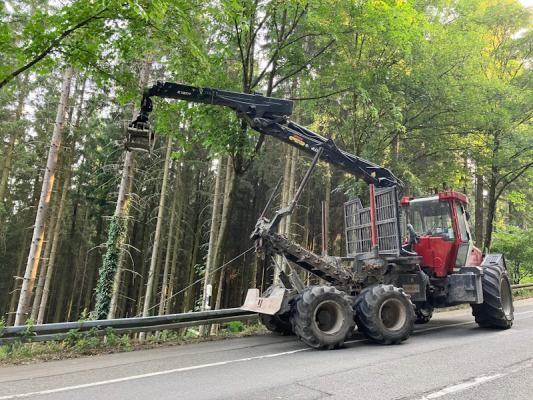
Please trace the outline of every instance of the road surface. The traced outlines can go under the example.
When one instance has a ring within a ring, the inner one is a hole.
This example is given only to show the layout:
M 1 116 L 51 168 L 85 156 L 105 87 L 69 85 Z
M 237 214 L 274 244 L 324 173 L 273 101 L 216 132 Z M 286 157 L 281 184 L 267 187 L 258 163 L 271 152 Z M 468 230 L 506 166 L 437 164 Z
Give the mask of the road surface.
M 170 399 L 307 399 L 381 399 L 502 400 L 533 399 L 533 299 L 515 302 L 515 327 L 506 331 L 479 329 L 467 309 L 438 313 L 429 324 L 417 326 L 415 334 L 403 344 L 392 346 L 374 345 L 356 335 L 343 350 L 319 351 L 309 349 L 292 337 L 262 336 L 75 359 L 20 366 L 0 368 L 0 400 L 24 398 L 44 400 L 85 399 L 163 400 Z

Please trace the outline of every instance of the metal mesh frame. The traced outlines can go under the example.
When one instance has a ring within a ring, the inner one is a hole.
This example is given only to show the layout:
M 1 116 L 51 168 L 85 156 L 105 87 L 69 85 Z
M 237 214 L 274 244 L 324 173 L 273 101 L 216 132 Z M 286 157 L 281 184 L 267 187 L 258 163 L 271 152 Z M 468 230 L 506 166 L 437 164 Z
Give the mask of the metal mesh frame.
M 376 190 L 375 200 L 376 204 L 378 247 L 379 254 L 386 255 L 394 255 L 398 256 L 400 252 L 400 243 L 398 217 L 398 202 L 395 188 L 385 188 Z M 360 200 L 357 198 L 345 203 L 344 207 L 346 248 L 348 257 L 353 257 L 358 254 L 370 252 L 372 248 L 371 239 L 371 231 L 370 208 L 363 208 Z

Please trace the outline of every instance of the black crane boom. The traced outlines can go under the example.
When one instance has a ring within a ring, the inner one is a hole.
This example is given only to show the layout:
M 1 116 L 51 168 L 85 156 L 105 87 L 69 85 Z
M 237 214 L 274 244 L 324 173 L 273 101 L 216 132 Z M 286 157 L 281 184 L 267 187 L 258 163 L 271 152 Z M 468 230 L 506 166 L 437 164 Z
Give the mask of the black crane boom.
M 338 148 L 334 142 L 288 119 L 293 109 L 293 102 L 289 100 L 267 97 L 257 94 L 249 94 L 210 88 L 202 88 L 170 82 L 159 82 L 144 92 L 139 115 L 130 125 L 133 130 L 145 129 L 148 125 L 149 115 L 153 108 L 151 97 L 157 97 L 184 100 L 190 102 L 225 106 L 232 109 L 253 129 L 263 134 L 274 137 L 293 146 L 297 147 L 310 154 L 315 154 L 322 148 L 321 159 L 377 187 L 403 187 L 402 182 L 388 169 L 356 156 Z

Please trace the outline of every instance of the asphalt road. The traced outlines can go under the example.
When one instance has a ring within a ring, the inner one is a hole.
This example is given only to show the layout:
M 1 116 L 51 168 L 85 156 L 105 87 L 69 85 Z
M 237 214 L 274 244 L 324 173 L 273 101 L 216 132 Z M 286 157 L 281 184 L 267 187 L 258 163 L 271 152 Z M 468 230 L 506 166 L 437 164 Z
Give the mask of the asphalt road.
M 515 325 L 510 331 L 482 330 L 474 323 L 469 310 L 438 313 L 429 324 L 418 326 L 414 335 L 401 345 L 389 346 L 374 345 L 356 335 L 343 350 L 319 351 L 309 349 L 292 337 L 261 336 L 190 345 L 21 366 L 0 368 L 0 400 L 23 398 L 50 400 L 93 399 L 157 400 L 176 399 L 307 399 L 387 399 L 498 400 L 533 399 L 533 299 L 515 302 Z

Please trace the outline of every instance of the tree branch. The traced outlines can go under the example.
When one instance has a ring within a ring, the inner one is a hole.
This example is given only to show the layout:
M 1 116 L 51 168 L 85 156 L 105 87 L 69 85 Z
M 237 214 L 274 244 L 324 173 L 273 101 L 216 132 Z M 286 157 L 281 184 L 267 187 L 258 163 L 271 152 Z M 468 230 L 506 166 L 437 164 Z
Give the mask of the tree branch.
M 343 89 L 333 92 L 323 95 L 310 97 L 293 97 L 289 98 L 289 100 L 300 101 L 312 100 L 316 100 L 325 98 L 333 96 L 337 94 L 344 93 L 349 91 L 352 89 L 347 88 Z
M 524 166 L 520 169 L 518 171 L 515 176 L 514 176 L 503 184 L 498 190 L 496 194 L 495 199 L 498 200 L 501 195 L 506 188 L 512 183 L 515 181 L 522 175 L 530 168 L 533 167 L 533 162 L 530 162 Z
M 273 85 L 273 88 L 275 88 L 280 84 L 286 80 L 297 74 L 307 67 L 311 62 L 320 56 L 330 47 L 335 43 L 335 39 L 331 39 L 329 43 L 321 49 L 310 58 L 304 62 L 301 66 L 292 72 L 281 78 Z
M 63 40 L 79 29 L 87 25 L 94 20 L 98 19 L 101 14 L 109 9 L 106 7 L 101 10 L 70 28 L 64 31 L 60 36 L 53 40 L 49 46 L 29 62 L 11 73 L 0 82 L 0 89 L 20 74 L 24 72 L 40 61 L 53 51 L 56 47 L 60 45 Z

